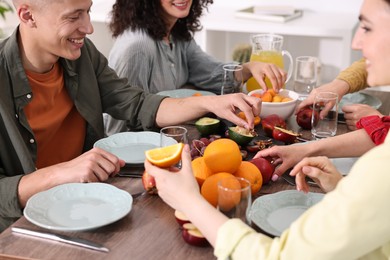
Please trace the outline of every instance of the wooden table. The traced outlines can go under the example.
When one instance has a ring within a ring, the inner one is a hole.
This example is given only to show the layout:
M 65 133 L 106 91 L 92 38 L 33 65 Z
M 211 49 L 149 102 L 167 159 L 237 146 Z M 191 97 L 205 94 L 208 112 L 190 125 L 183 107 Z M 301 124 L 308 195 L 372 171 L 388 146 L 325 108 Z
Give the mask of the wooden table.
M 122 219 L 110 225 L 90 231 L 63 233 L 76 237 L 88 239 L 102 244 L 111 250 L 108 254 L 65 244 L 12 233 L 10 227 L 0 234 L 0 259 L 6 255 L 14 257 L 39 259 L 162 259 L 215 259 L 212 247 L 201 248 L 192 246 L 185 243 L 181 236 L 181 230 L 174 217 L 174 210 L 168 206 L 158 196 L 144 195 L 134 197 L 133 207 L 130 213 Z M 109 180 L 111 184 L 132 194 L 138 194 L 144 190 L 140 178 L 116 177 Z M 282 190 L 295 189 L 295 187 L 280 179 L 276 182 L 264 185 L 256 197 L 266 194 L 274 193 Z M 390 92 L 368 92 L 372 95 L 375 95 L 382 100 L 383 104 L 380 112 L 388 114 L 390 110 L 390 102 L 385 102 L 386 99 L 390 100 Z M 23 216 L 13 226 L 46 231 L 31 223 Z M 189 139 L 198 138 L 198 134 L 194 127 L 189 124 Z M 338 134 L 345 133 L 347 130 L 345 125 L 339 125 Z M 316 187 L 311 187 L 313 192 L 322 192 Z M 295 123 L 290 119 L 290 124 Z

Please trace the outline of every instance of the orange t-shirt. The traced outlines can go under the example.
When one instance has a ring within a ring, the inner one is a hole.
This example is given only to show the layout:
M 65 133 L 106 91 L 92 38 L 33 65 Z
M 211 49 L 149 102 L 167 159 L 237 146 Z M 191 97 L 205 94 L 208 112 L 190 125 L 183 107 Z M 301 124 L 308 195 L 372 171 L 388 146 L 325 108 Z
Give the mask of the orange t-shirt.
M 46 167 L 51 165 L 70 160 L 78 156 L 82 153 L 86 131 L 86 121 L 78 112 L 65 87 L 62 67 L 57 62 L 53 67 L 51 71 L 43 74 L 26 71 L 27 76 L 33 92 L 33 99 L 24 109 L 28 121 L 34 133 L 38 148 L 36 166 L 38 168 Z

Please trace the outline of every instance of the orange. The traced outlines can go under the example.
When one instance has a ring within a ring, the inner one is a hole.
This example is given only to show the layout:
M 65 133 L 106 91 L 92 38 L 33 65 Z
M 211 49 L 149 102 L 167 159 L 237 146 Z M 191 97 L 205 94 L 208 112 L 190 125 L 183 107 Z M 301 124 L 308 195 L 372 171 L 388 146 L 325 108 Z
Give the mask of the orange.
M 262 98 L 261 98 L 263 102 L 272 102 L 272 100 L 273 98 L 271 93 L 267 92 L 265 92 L 264 94 L 263 92 Z
M 279 95 L 275 92 L 276 91 L 272 89 L 268 89 L 267 92 L 269 93 L 274 97 L 275 95 Z
M 202 96 L 202 94 L 198 92 L 197 92 L 192 95 L 193 96 Z
M 234 174 L 236 177 L 240 177 L 248 180 L 251 184 L 251 191 L 252 195 L 256 194 L 261 188 L 263 183 L 263 180 L 262 175 L 260 171 L 257 167 L 257 166 L 252 163 L 247 161 L 243 161 L 238 169 Z
M 153 149 L 145 151 L 145 155 L 147 160 L 158 167 L 165 168 L 172 166 L 176 164 L 180 161 L 181 157 L 182 150 L 185 144 L 181 143 L 176 144 L 164 147 L 158 148 Z
M 206 178 L 213 174 L 213 173 L 206 165 L 204 161 L 203 157 L 198 157 L 192 161 L 192 167 L 193 173 L 200 187 L 201 187 L 203 183 Z
M 225 178 L 234 177 L 232 174 L 224 172 L 219 172 L 221 173 L 216 173 L 206 178 L 201 188 L 201 193 L 204 198 L 212 205 L 217 208 L 218 202 L 218 184 L 220 180 Z M 239 186 L 240 186 L 240 184 L 237 179 L 237 181 Z
M 273 98 L 272 102 L 282 102 L 283 98 L 283 97 L 277 94 L 278 95 L 273 96 Z
M 242 187 L 240 181 L 236 178 L 228 178 L 224 179 L 222 179 L 219 183 L 221 186 L 219 186 L 218 191 L 218 207 L 220 211 L 227 212 L 231 210 L 240 203 L 241 197 L 246 195 L 245 194 L 244 192 L 243 195 L 241 189 Z M 221 183 L 221 182 L 223 182 L 222 186 Z
M 225 138 L 221 138 L 214 141 L 209 144 L 206 148 L 203 155 L 204 161 L 209 169 L 214 173 L 223 172 L 233 173 L 237 171 L 242 161 L 242 156 L 239 147 L 236 142 L 230 139 Z
M 254 119 L 254 124 L 255 126 L 259 124 L 260 124 L 261 120 L 262 119 L 258 116 L 255 116 Z M 246 120 L 246 117 L 244 112 L 242 111 L 238 113 L 237 116 L 245 120 Z

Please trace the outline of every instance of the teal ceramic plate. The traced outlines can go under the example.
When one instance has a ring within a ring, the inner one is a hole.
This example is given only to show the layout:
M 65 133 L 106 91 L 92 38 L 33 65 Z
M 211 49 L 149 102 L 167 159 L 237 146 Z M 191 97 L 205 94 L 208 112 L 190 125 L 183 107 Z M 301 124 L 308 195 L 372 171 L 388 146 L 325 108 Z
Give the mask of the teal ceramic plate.
M 118 133 L 102 139 L 98 140 L 94 145 L 94 147 L 98 147 L 112 153 L 122 159 L 128 164 L 140 164 L 144 163 L 145 157 L 145 151 L 150 149 L 157 148 L 160 144 L 160 134 L 156 132 L 146 131 L 141 132 L 126 132 Z M 177 143 L 172 137 L 172 144 Z
M 24 210 L 24 215 L 29 221 L 38 226 L 48 229 L 62 231 L 80 231 L 93 229 L 110 224 L 122 218 L 129 213 L 132 207 L 133 198 L 129 193 L 115 187 L 115 186 L 103 183 L 71 183 L 57 186 L 48 190 L 36 194 L 29 199 Z
M 269 234 L 275 236 L 279 236 L 302 214 L 309 208 L 319 202 L 323 198 L 324 194 L 318 193 L 312 193 L 310 192 L 306 194 L 295 190 L 287 190 L 271 194 L 261 196 L 254 201 L 251 209 L 250 218 L 254 224 L 255 224 L 264 231 Z

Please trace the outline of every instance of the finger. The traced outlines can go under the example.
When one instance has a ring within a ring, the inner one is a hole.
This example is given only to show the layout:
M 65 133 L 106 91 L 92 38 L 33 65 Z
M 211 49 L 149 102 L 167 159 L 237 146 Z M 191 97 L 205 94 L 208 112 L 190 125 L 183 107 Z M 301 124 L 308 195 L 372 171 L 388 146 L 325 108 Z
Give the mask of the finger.
M 297 188 L 298 191 L 302 191 L 306 193 L 309 191 L 309 187 L 306 181 L 305 174 L 304 174 L 301 172 L 299 172 L 295 177 L 295 181 Z
M 185 144 L 185 145 L 183 149 L 181 159 L 182 157 L 182 169 L 186 169 L 185 170 L 184 172 L 188 173 L 187 172 L 192 174 L 192 162 L 190 152 L 190 148 L 188 144 Z
M 105 167 L 105 169 L 111 173 L 116 173 L 120 171 L 120 168 L 124 166 L 125 164 L 124 160 L 120 159 L 116 156 L 113 154 L 102 149 L 95 147 L 92 151 L 97 153 L 105 159 L 103 162 L 107 161 L 111 163 L 110 165 L 104 164 L 101 165 L 104 167 Z M 115 166 L 114 167 L 114 169 L 111 168 L 111 165 Z
M 257 82 L 262 88 L 265 91 L 267 91 L 267 86 L 265 82 L 265 77 L 267 76 L 263 73 L 257 73 L 259 74 L 254 74 L 253 76 Z

